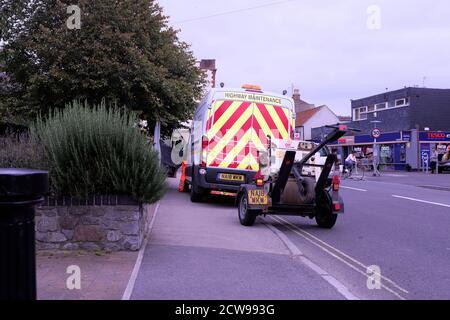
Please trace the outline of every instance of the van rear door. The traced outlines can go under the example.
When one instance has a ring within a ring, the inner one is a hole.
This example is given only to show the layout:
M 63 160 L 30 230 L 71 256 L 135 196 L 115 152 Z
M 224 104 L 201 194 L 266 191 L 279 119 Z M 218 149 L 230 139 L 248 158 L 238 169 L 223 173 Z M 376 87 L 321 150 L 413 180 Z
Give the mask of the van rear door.
M 251 155 L 249 143 L 251 140 L 251 136 L 253 105 L 251 102 L 244 101 L 222 100 L 217 100 L 212 109 L 211 116 L 208 120 L 207 125 L 208 149 L 207 166 L 212 167 L 242 170 L 247 170 Z
M 258 150 L 267 150 L 268 136 L 275 139 L 284 139 L 288 140 L 292 136 L 291 117 L 290 111 L 286 107 L 246 101 L 220 100 L 214 102 L 206 126 L 208 141 L 208 145 L 207 166 L 227 169 L 259 171 L 258 158 Z

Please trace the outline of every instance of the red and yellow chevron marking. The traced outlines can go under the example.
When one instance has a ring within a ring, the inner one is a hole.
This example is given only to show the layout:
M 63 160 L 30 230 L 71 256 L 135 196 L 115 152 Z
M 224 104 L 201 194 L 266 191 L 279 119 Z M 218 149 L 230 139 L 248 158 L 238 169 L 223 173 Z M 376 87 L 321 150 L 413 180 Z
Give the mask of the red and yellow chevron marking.
M 290 139 L 292 129 L 291 118 L 289 110 L 278 106 L 247 102 L 226 100 L 216 102 L 214 111 L 210 112 L 206 126 L 207 130 L 207 136 L 209 141 L 207 163 L 208 166 L 224 168 L 231 168 L 243 170 L 249 169 L 257 171 L 259 168 L 258 163 L 257 150 L 267 148 L 267 136 L 278 139 Z

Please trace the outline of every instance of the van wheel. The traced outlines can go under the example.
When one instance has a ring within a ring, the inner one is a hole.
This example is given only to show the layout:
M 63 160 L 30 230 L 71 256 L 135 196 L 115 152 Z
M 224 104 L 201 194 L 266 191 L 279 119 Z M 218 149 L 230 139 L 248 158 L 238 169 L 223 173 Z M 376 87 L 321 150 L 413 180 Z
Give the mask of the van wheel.
M 335 224 L 337 220 L 337 214 L 333 214 L 332 206 L 332 202 L 327 192 L 324 192 L 322 196 L 318 200 L 316 205 L 315 214 L 315 219 L 317 224 L 320 228 L 327 229 L 332 229 Z
M 192 176 L 192 178 L 190 190 L 190 199 L 192 203 L 202 202 L 203 198 L 203 193 L 198 191 L 200 188 L 196 185 L 194 176 Z
M 240 223 L 245 226 L 251 226 L 255 223 L 256 218 L 259 214 L 259 210 L 250 210 L 248 207 L 248 199 L 246 194 L 242 193 L 240 196 L 238 203 L 238 215 Z

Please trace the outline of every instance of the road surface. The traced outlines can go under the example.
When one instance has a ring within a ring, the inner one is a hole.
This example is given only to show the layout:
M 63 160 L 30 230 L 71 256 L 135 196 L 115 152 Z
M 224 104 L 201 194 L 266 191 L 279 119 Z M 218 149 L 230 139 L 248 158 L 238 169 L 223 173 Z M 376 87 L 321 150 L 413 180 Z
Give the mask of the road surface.
M 222 198 L 212 198 L 206 203 L 195 204 L 190 202 L 188 194 L 176 192 L 178 180 L 169 179 L 170 190 L 160 204 L 151 235 L 145 250 L 130 299 L 375 299 L 450 299 L 450 176 L 431 177 L 411 174 L 387 174 L 380 178 L 369 178 L 365 181 L 344 180 L 341 191 L 345 201 L 346 214 L 339 217 L 336 226 L 331 230 L 323 230 L 316 227 L 315 221 L 300 217 L 270 216 L 258 218 L 253 227 L 243 227 L 239 223 L 233 202 Z M 377 277 L 377 267 L 380 272 L 379 283 L 368 276 Z

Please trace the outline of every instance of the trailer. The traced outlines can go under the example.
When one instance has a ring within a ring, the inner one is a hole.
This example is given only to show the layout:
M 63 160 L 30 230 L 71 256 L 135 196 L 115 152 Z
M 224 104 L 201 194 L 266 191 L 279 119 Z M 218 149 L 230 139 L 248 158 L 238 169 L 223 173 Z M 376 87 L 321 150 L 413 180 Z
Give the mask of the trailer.
M 348 129 L 345 125 L 326 126 L 334 130 L 318 144 L 306 141 L 288 142 L 283 145 L 281 141 L 269 143 L 268 149 L 259 151 L 260 169 L 250 184 L 242 184 L 239 189 L 236 198 L 240 223 L 245 226 L 253 225 L 257 216 L 262 215 L 291 215 L 315 218 L 319 227 L 330 229 L 335 225 L 338 215 L 344 213 L 344 202 L 339 193 L 340 180 L 338 175 L 329 177 L 338 157 L 330 152 L 326 147 L 329 143 L 337 140 L 343 136 L 349 131 L 360 131 L 355 129 Z M 284 155 L 280 161 L 276 161 L 283 153 Z

